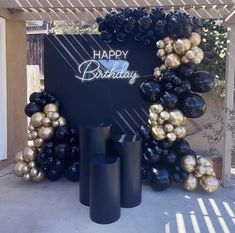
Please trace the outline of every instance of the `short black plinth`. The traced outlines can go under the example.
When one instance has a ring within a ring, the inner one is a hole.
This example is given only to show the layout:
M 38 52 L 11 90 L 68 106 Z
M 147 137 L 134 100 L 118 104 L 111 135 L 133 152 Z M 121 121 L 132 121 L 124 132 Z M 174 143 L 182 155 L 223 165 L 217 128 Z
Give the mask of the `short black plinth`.
M 80 202 L 85 205 L 89 206 L 89 162 L 93 155 L 99 153 L 107 153 L 110 142 L 111 126 L 110 124 L 101 124 L 99 125 L 80 126 L 79 128 L 80 138 L 80 180 L 79 184 L 80 188 L 79 190 L 80 196 Z
M 121 167 L 121 207 L 128 208 L 137 206 L 141 203 L 142 199 L 142 194 L 141 171 L 141 164 L 142 146 L 142 142 L 141 138 L 137 135 L 120 135 L 118 136 L 114 136 L 112 142 L 112 153 L 120 157 Z
M 95 222 L 101 224 L 108 224 L 112 223 L 116 221 L 120 218 L 120 208 L 121 210 L 120 203 L 120 161 L 119 157 L 101 154 L 92 158 L 90 162 L 90 218 Z

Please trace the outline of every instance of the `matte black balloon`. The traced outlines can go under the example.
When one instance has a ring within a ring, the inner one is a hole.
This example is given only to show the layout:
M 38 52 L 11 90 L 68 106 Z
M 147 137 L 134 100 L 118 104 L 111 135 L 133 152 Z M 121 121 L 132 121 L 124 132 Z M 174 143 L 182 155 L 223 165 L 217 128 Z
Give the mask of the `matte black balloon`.
M 55 140 L 58 142 L 68 142 L 70 138 L 70 130 L 65 126 L 61 127 L 57 127 L 55 131 Z
M 149 102 L 156 102 L 160 96 L 161 90 L 159 82 L 158 82 L 154 80 L 147 80 L 143 82 L 142 82 L 140 86 L 140 93 L 143 99 Z
M 184 113 L 186 117 L 191 118 L 197 118 L 201 116 L 205 113 L 206 109 L 206 104 L 203 98 L 200 96 L 196 94 L 187 94 L 186 96 L 181 99 L 180 103 L 180 107 L 183 112 Z
M 78 181 L 79 181 L 79 174 L 80 170 L 79 168 L 79 164 L 80 163 L 76 162 L 74 163 L 67 168 L 65 170 L 64 174 L 66 178 L 70 180 L 75 182 Z
M 147 141 L 151 139 L 152 137 L 151 130 L 147 125 L 143 125 L 139 128 L 138 132 L 141 137 L 144 141 Z
M 173 146 L 173 142 L 168 140 L 163 140 L 159 142 L 160 146 L 163 148 L 167 148 L 167 149 L 172 147 Z
M 149 170 L 149 181 L 152 188 L 157 191 L 163 191 L 170 187 L 170 183 L 169 174 L 167 170 L 168 169 L 159 169 L 152 167 Z
M 170 150 L 168 150 L 168 154 L 164 156 L 163 157 L 164 162 L 169 165 L 170 164 L 171 165 L 175 164 L 175 163 L 177 159 L 177 155 L 174 151 Z
M 65 159 L 68 155 L 69 157 L 70 152 L 71 152 L 70 148 L 67 144 L 61 143 L 63 144 L 59 144 L 55 146 L 54 151 L 55 154 L 58 159 Z
M 45 153 L 49 156 L 51 156 L 53 154 L 53 150 L 54 146 L 55 146 L 53 141 L 45 141 L 42 146 L 42 151 Z
M 148 16 L 142 16 L 138 21 L 138 26 L 139 30 L 143 32 L 148 30 L 151 26 L 152 22 L 151 18 Z
M 45 172 L 45 175 L 47 179 L 51 181 L 55 181 L 59 179 L 61 177 L 61 173 L 57 171 L 53 170 L 49 170 Z
M 56 103 L 57 102 L 56 98 L 52 95 L 51 94 L 47 94 L 46 98 L 46 102 L 49 103 Z
M 176 95 L 172 93 L 168 92 L 165 92 L 161 95 L 160 100 L 164 107 L 168 109 L 172 109 L 176 107 L 178 102 L 178 99 Z
M 43 169 L 47 168 L 47 162 L 48 156 L 45 152 L 41 151 L 37 154 L 36 159 L 36 164 L 38 168 Z
M 42 111 L 42 107 L 38 104 L 34 102 L 29 102 L 31 103 L 28 103 L 25 107 L 24 111 L 27 116 L 30 117 L 35 113 L 37 112 L 41 112 Z
M 43 97 L 42 93 L 40 92 L 35 92 L 31 94 L 29 98 L 30 102 L 33 102 L 40 103 L 40 102 Z
M 74 161 L 79 161 L 79 148 L 76 146 L 72 146 L 71 149 L 71 153 L 69 154 L 69 158 L 70 160 L 76 162 Z
M 127 35 L 126 33 L 120 30 L 121 31 L 118 31 L 116 35 L 117 41 L 122 42 L 126 39 Z
M 195 72 L 191 77 L 190 79 L 192 91 L 200 93 L 204 93 L 207 92 L 213 88 L 214 82 L 214 77 L 208 72 L 202 71 L 198 71 L 200 72 Z
M 101 35 L 100 35 L 102 40 L 107 43 L 110 43 L 111 42 L 113 38 L 112 34 L 108 31 L 107 30 L 103 30 L 102 32 L 101 30 Z
M 54 158 L 53 162 L 50 163 L 50 169 L 55 171 L 59 173 L 62 173 L 64 170 L 64 162 L 61 160 Z
M 151 148 L 145 148 L 144 153 L 144 158 L 146 161 L 146 162 L 150 164 L 158 162 L 160 159 L 160 153 L 158 153 L 158 151 Z
M 79 135 L 76 131 L 75 129 L 71 129 L 70 132 L 70 136 L 69 143 L 72 145 L 79 145 Z
M 190 153 L 190 146 L 188 142 L 186 140 L 182 139 L 177 139 L 179 140 L 175 141 L 174 146 L 174 150 L 177 154 L 182 155 L 186 155 Z
M 190 78 L 193 73 L 193 69 L 192 69 L 191 65 L 187 64 L 188 65 L 181 65 L 176 71 L 179 76 L 185 78 Z
M 164 20 L 159 20 L 155 23 L 154 28 L 155 34 L 158 39 L 159 37 L 159 39 L 164 37 L 166 34 L 166 21 Z

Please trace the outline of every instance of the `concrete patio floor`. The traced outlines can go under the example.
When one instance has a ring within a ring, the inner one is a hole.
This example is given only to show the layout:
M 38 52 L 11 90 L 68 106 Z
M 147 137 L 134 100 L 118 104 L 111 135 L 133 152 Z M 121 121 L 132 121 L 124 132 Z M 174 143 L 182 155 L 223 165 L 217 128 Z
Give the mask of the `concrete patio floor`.
M 192 193 L 185 192 L 178 186 L 174 186 L 163 192 L 153 192 L 149 186 L 143 186 L 143 201 L 141 205 L 135 208 L 127 209 L 122 209 L 120 220 L 113 224 L 105 225 L 94 224 L 89 218 L 89 208 L 80 204 L 78 196 L 78 183 L 74 183 L 63 179 L 57 182 L 52 182 L 46 181 L 37 184 L 23 181 L 10 173 L 11 167 L 0 171 L 0 233 L 105 233 L 208 233 L 235 233 L 235 184 L 233 188 L 225 189 L 220 187 L 219 191 L 213 194 L 208 194 L 200 190 Z

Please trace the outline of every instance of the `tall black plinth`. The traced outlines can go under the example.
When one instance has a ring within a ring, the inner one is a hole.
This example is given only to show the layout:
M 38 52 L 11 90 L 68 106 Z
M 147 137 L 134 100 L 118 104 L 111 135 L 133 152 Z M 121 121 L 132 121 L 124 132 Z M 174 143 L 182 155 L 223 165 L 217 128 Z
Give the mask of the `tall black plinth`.
M 79 127 L 80 139 L 80 184 L 79 182 L 80 188 L 80 202 L 85 205 L 89 206 L 89 162 L 93 155 L 95 154 L 102 153 L 107 153 L 110 142 L 111 125 L 109 124 L 101 124 L 99 125 L 81 126 Z
M 95 222 L 101 224 L 108 224 L 117 221 L 120 217 L 120 160 L 118 157 L 109 155 L 101 154 L 103 155 L 97 155 L 91 159 L 90 164 L 90 218 Z
M 142 197 L 141 169 L 142 142 L 141 138 L 137 135 L 121 135 L 113 137 L 112 142 L 112 153 L 120 157 L 121 167 L 121 207 L 129 208 L 137 206 L 141 203 Z

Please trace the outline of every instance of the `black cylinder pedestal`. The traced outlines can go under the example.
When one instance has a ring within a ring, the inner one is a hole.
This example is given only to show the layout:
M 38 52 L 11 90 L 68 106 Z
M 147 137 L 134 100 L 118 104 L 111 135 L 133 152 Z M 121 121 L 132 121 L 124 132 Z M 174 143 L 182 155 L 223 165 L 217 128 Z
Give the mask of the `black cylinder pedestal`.
M 121 207 L 129 208 L 134 207 L 140 204 L 142 199 L 142 195 L 141 172 L 141 165 L 142 145 L 142 141 L 140 137 L 136 135 L 121 135 L 113 137 L 112 144 L 112 153 L 120 157 L 121 167 Z
M 90 160 L 94 154 L 102 153 L 106 153 L 107 152 L 110 140 L 111 126 L 112 125 L 106 124 L 102 124 L 98 125 L 82 126 L 79 127 L 80 139 L 80 183 L 79 181 L 80 188 L 80 202 L 85 205 L 89 206 L 89 164 Z
M 101 224 L 107 224 L 112 223 L 116 221 L 120 218 L 120 159 L 115 156 L 110 156 L 102 154 L 103 155 L 97 155 L 93 157 L 90 161 L 90 218 L 95 222 Z

